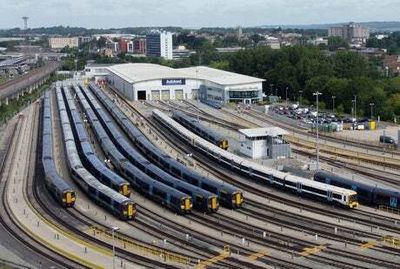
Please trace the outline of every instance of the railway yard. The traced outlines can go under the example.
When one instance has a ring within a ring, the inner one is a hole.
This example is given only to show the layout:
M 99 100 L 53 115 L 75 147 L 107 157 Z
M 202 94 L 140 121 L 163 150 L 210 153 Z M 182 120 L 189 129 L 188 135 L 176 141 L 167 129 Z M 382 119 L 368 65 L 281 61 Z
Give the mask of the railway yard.
M 67 80 L 58 82 L 37 101 L 10 120 L 2 136 L 0 152 L 1 185 L 0 230 L 3 247 L 11 249 L 9 265 L 19 268 L 400 268 L 400 151 L 377 143 L 344 139 L 338 136 L 321 134 L 318 145 L 311 130 L 282 121 L 254 105 L 247 109 L 228 106 L 217 109 L 194 100 L 146 101 L 129 101 L 121 96 L 110 86 Z M 238 129 L 277 126 L 287 131 L 283 139 L 291 145 L 291 158 L 254 160 L 239 155 L 241 136 Z M 207 137 L 175 121 L 177 112 L 195 119 L 218 135 Z M 319 176 L 304 168 L 315 162 L 317 147 L 319 151 L 320 168 L 330 173 Z M 350 178 L 365 185 L 356 186 L 340 178 Z M 225 144 L 219 143 L 219 139 L 226 139 Z

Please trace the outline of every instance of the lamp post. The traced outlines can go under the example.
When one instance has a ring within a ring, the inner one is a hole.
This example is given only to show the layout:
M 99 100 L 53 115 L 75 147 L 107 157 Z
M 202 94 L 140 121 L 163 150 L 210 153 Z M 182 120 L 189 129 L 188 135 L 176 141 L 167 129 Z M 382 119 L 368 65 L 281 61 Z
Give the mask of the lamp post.
M 373 107 L 375 104 L 374 103 L 370 103 L 371 115 L 370 119 L 372 120 L 373 118 Z
M 271 84 L 273 83 L 269 84 L 270 88 L 270 94 L 272 97 L 273 93 L 273 84 Z
M 118 231 L 119 229 L 119 227 L 115 226 L 113 227 L 111 227 L 112 233 L 112 248 L 113 264 L 113 269 L 115 269 L 115 244 L 114 237 L 115 231 Z
M 354 117 L 356 121 L 357 119 L 357 95 L 354 95 Z
M 332 96 L 332 112 L 335 113 L 335 102 L 336 96 Z
M 317 171 L 321 170 L 320 169 L 319 162 L 319 115 L 318 117 L 319 111 L 319 95 L 322 95 L 322 93 L 318 92 L 314 92 L 313 95 L 316 96 L 316 106 L 317 110 L 316 119 L 316 141 L 317 159 Z
M 301 89 L 299 92 L 300 96 L 299 101 L 299 106 L 301 106 L 302 96 L 303 91 Z
M 288 87 L 286 87 L 286 92 L 285 90 L 286 94 L 286 108 L 288 105 L 288 97 L 287 93 L 288 91 Z

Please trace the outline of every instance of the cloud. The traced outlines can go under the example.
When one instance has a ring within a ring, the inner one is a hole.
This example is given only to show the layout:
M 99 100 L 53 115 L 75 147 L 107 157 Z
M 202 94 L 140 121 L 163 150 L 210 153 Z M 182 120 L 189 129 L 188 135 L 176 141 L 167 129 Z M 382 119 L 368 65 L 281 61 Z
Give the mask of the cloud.
M 50 0 L 33 1 L 29 0 L 1 0 L 0 17 L 0 28 L 22 26 L 21 17 L 25 15 L 30 17 L 29 24 L 32 27 L 56 25 L 65 25 L 101 28 L 132 26 L 143 26 L 172 25 L 188 27 L 215 26 L 254 26 L 270 24 L 300 24 L 357 21 L 386 20 L 398 20 L 396 0 L 337 0 L 333 1 L 311 0 L 207 0 L 200 1 L 196 0 L 100 0 L 70 0 L 66 1 Z

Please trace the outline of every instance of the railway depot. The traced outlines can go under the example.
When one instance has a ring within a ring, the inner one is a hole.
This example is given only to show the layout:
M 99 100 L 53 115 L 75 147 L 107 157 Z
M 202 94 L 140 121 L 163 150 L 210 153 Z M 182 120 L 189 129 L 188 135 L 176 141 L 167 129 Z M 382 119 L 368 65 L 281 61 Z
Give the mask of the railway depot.
M 108 67 L 109 74 L 107 77 L 108 82 L 118 91 L 128 99 L 132 101 L 143 100 L 153 101 L 154 100 L 180 100 L 199 99 L 221 103 L 240 102 L 248 104 L 262 100 L 262 84 L 264 80 L 257 78 L 202 66 L 176 69 L 164 66 L 153 64 L 134 63 L 132 64 L 121 64 Z

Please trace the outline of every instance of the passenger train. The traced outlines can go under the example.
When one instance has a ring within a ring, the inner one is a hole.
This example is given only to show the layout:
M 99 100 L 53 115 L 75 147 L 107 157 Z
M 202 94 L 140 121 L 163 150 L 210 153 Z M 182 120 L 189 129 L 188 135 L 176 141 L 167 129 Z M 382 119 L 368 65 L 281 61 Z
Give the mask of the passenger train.
M 173 211 L 182 214 L 190 213 L 193 205 L 191 197 L 184 193 L 156 180 L 153 179 L 133 165 L 122 155 L 112 142 L 105 130 L 90 106 L 78 88 L 74 87 L 76 89 L 76 93 L 81 105 L 95 135 L 107 157 L 119 172 L 122 175 L 128 180 L 129 180 L 133 187 L 151 199 L 160 204 L 169 208 Z
M 314 180 L 320 182 L 336 186 L 343 188 L 350 189 L 357 192 L 357 198 L 360 203 L 375 206 L 385 206 L 400 209 L 400 191 L 388 188 L 383 188 L 360 182 L 359 182 L 339 176 L 335 174 L 324 171 L 319 171 L 314 174 Z
M 152 116 L 158 121 L 177 135 L 183 140 L 192 145 L 205 154 L 226 167 L 232 171 L 238 172 L 250 177 L 264 184 L 267 183 L 273 186 L 302 195 L 310 197 L 314 199 L 323 200 L 329 203 L 335 203 L 350 208 L 354 208 L 358 206 L 357 195 L 355 191 L 349 190 L 310 180 L 278 171 L 247 160 L 243 158 L 222 149 L 199 137 L 191 132 L 159 110 L 155 109 Z
M 98 157 L 95 154 L 92 147 L 85 128 L 78 111 L 76 108 L 74 101 L 68 91 L 64 92 L 64 96 L 66 100 L 66 106 L 67 110 L 75 137 L 77 140 L 78 151 L 85 167 L 87 168 L 90 173 L 94 176 L 103 184 L 118 192 L 127 197 L 130 197 L 131 192 L 130 185 L 127 181 L 107 167 L 104 162 L 100 161 Z
M 189 195 L 192 197 L 193 207 L 198 210 L 205 212 L 216 212 L 219 207 L 218 197 L 215 194 L 192 185 L 184 181 L 182 181 L 172 176 L 152 163 L 149 162 L 145 157 L 132 147 L 110 119 L 108 112 L 104 111 L 92 94 L 88 91 L 87 87 L 82 89 L 75 86 L 75 90 L 83 94 L 107 132 L 109 136 L 119 151 L 135 166 L 152 178 L 157 180 L 180 191 Z M 81 98 L 80 93 L 77 97 Z
M 212 143 L 225 150 L 227 150 L 229 146 L 228 140 L 221 135 L 200 123 L 197 119 L 191 117 L 180 111 L 174 111 L 172 116 L 174 120 L 175 120 L 181 124 L 185 127 L 198 135 L 208 141 Z
M 157 164 L 163 169 L 174 176 L 191 184 L 218 195 L 219 201 L 220 204 L 230 208 L 236 208 L 241 207 L 244 201 L 243 192 L 234 186 L 225 182 L 221 183 L 199 174 L 168 155 L 151 143 L 141 132 L 125 115 L 118 106 L 97 87 L 94 83 L 90 83 L 89 87 L 100 101 L 114 118 L 127 135 L 149 160 Z
M 88 196 L 97 203 L 106 208 L 113 214 L 121 219 L 126 220 L 133 219 L 136 213 L 136 204 L 130 199 L 102 184 L 86 170 L 83 166 L 79 156 L 74 137 L 60 88 L 58 86 L 56 90 L 59 111 L 63 134 L 64 146 L 68 164 L 71 176 L 75 181 Z
M 53 139 L 52 118 L 50 98 L 50 93 L 46 92 L 44 96 L 43 102 L 42 135 L 42 158 L 41 158 L 43 167 L 45 184 L 50 193 L 62 206 L 66 207 L 70 207 L 74 206 L 76 198 L 76 194 L 74 190 L 64 179 L 60 177 L 58 173 L 54 162 L 53 151 Z

